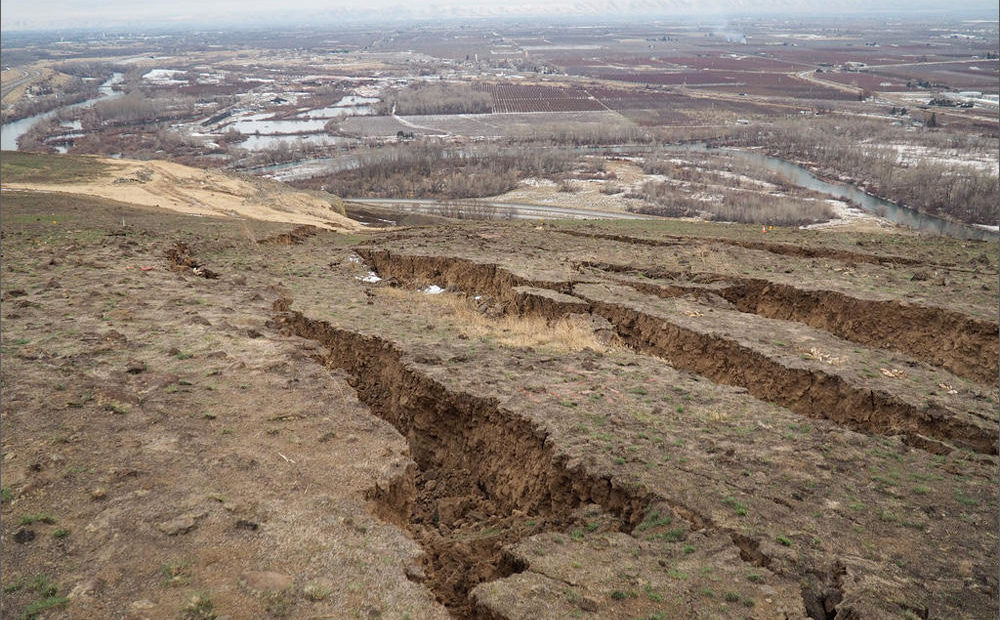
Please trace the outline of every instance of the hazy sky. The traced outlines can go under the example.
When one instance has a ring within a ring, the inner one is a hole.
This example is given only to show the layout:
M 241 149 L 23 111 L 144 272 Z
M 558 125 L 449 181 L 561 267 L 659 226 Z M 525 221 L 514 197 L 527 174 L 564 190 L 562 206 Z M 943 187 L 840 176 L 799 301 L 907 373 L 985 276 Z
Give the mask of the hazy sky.
M 217 21 L 244 22 L 256 19 L 274 22 L 335 22 L 339 19 L 415 18 L 530 15 L 579 16 L 610 14 L 658 14 L 663 16 L 699 14 L 734 16 L 763 12 L 820 13 L 914 10 L 931 11 L 941 14 L 959 8 L 965 12 L 980 11 L 990 16 L 997 14 L 997 0 L 962 0 L 945 4 L 936 0 L 717 0 L 383 0 L 182 0 L 0 0 L 0 30 L 85 27 L 92 28 L 124 26 L 185 24 Z

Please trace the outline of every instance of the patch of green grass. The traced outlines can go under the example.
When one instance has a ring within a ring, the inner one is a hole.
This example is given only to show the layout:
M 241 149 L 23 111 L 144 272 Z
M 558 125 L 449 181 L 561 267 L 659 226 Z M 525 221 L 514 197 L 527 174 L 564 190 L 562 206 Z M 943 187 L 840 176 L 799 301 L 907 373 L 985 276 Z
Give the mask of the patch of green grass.
M 654 590 L 653 590 L 651 586 L 647 584 L 645 587 L 645 593 L 648 599 L 654 602 L 663 602 L 663 596 Z
M 55 608 L 65 606 L 68 602 L 67 597 L 58 596 L 59 586 L 44 575 L 38 575 L 32 581 L 27 584 L 19 584 L 18 589 L 25 587 L 38 593 L 40 598 L 29 604 L 22 612 L 20 616 L 21 620 L 33 620 L 38 617 L 43 612 Z
M 35 620 L 40 614 L 51 609 L 65 607 L 69 600 L 67 597 L 59 596 L 47 596 L 31 603 L 23 610 L 20 618 L 23 620 Z
M 739 602 L 742 598 L 738 593 L 729 591 L 725 593 L 723 597 L 726 602 Z
M 0 502 L 7 502 L 11 501 L 13 497 L 13 493 L 9 487 L 2 487 L 0 490 Z
M 784 546 L 791 546 L 792 544 L 791 539 L 784 535 L 780 535 L 776 537 L 777 542 Z
M 685 532 L 683 528 L 673 528 L 665 532 L 651 536 L 650 539 L 661 539 L 670 542 L 675 542 L 683 540 L 685 537 Z
M 2 589 L 3 593 L 11 593 L 19 591 L 25 587 L 25 583 L 23 579 L 22 579 L 14 583 L 6 585 Z
M 129 412 L 129 408 L 126 406 L 116 402 L 109 402 L 104 405 L 104 410 L 111 412 L 118 415 L 124 415 Z
M 694 553 L 696 551 L 696 547 L 692 545 L 688 544 L 683 547 L 683 552 L 686 554 Z
M 68 537 L 71 533 L 69 529 L 62 528 L 58 528 L 52 532 L 52 536 L 58 539 L 64 538 Z
M 644 531 L 656 527 L 669 525 L 673 522 L 671 516 L 662 514 L 658 511 L 652 511 L 646 515 L 643 521 L 637 528 L 640 531 Z
M 22 516 L 19 523 L 23 526 L 26 525 L 30 525 L 36 522 L 51 524 L 57 523 L 57 519 L 49 513 L 36 513 Z
M 748 507 L 737 500 L 733 496 L 729 496 L 723 499 L 723 503 L 732 508 L 736 514 L 742 516 L 746 516 L 748 513 Z
M 972 497 L 966 496 L 960 493 L 956 492 L 955 497 L 956 501 L 963 505 L 968 506 L 975 506 L 979 504 L 978 500 Z

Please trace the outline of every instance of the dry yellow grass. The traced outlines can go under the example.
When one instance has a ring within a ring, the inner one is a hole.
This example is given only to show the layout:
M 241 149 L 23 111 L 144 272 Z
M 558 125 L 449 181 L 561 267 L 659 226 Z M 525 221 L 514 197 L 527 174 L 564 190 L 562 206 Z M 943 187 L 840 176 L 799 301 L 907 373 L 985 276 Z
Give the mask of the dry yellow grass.
M 557 352 L 565 352 L 589 349 L 605 352 L 610 348 L 598 340 L 591 326 L 582 320 L 564 318 L 550 321 L 540 317 L 509 314 L 496 318 L 491 318 L 477 311 L 474 300 L 467 296 L 447 292 L 431 295 L 417 291 L 399 288 L 378 288 L 378 295 L 405 301 L 425 311 L 448 317 L 462 334 L 470 338 L 487 339 L 503 347 L 545 349 Z
M 135 204 L 157 207 L 193 215 L 245 218 L 310 225 L 344 231 L 357 231 L 361 225 L 337 212 L 331 200 L 306 191 L 293 190 L 278 183 L 260 179 L 243 179 L 214 170 L 205 170 L 164 161 L 136 161 L 121 159 L 99 159 L 108 169 L 98 178 L 68 183 L 4 183 L 3 188 L 89 195 Z

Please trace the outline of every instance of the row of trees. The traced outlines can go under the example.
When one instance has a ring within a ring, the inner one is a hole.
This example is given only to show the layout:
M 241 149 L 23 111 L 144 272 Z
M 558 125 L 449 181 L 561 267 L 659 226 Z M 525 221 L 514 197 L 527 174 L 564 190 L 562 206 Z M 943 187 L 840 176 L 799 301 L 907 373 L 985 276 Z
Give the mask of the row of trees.
M 651 181 L 644 184 L 638 192 L 629 196 L 643 199 L 642 203 L 628 207 L 633 212 L 674 217 L 697 216 L 712 220 L 771 225 L 797 226 L 826 221 L 833 217 L 833 211 L 827 203 L 814 200 L 806 200 L 751 191 L 744 191 L 714 187 L 710 195 L 700 191 L 701 196 L 689 191 L 682 191 L 676 186 L 667 182 Z
M 446 82 L 419 82 L 388 93 L 380 103 L 378 109 L 379 114 L 420 115 L 447 114 L 471 114 L 488 113 L 492 111 L 493 103 L 492 96 L 488 93 L 474 88 L 471 84 Z
M 316 189 L 323 188 L 332 193 L 343 196 L 368 196 L 392 198 L 431 197 L 449 199 L 493 196 L 516 188 L 519 179 L 531 176 L 550 176 L 572 170 L 578 157 L 569 152 L 515 147 L 469 147 L 462 149 L 451 149 L 441 146 L 420 144 L 363 150 L 353 156 L 357 163 L 352 169 L 333 172 L 301 181 L 297 185 Z

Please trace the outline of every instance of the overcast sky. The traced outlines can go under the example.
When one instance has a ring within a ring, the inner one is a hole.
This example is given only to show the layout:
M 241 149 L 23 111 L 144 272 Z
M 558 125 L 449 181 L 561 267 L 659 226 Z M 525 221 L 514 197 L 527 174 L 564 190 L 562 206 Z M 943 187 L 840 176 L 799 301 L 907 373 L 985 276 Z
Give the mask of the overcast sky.
M 94 28 L 127 26 L 201 24 L 221 21 L 228 23 L 266 20 L 271 23 L 299 21 L 303 23 L 334 22 L 340 19 L 414 18 L 537 15 L 568 16 L 650 14 L 663 16 L 707 14 L 732 17 L 763 12 L 816 13 L 900 11 L 928 11 L 946 15 L 957 8 L 965 14 L 975 10 L 992 17 L 997 14 L 997 0 L 960 0 L 954 3 L 933 0 L 725 0 L 386 0 L 165 0 L 0 0 L 0 30 L 85 27 Z

